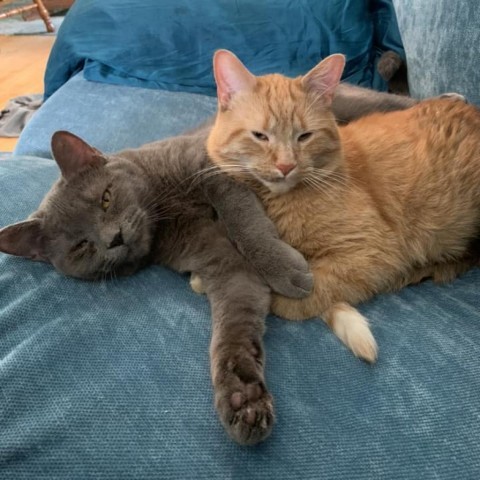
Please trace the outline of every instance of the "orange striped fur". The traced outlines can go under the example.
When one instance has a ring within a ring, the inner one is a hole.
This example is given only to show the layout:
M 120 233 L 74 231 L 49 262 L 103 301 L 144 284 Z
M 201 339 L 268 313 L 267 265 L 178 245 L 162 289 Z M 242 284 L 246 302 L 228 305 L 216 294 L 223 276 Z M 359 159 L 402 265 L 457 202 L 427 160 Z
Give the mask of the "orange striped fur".
M 315 275 L 315 289 L 307 299 L 296 300 L 273 296 L 272 312 L 293 321 L 320 315 L 345 344 L 358 356 L 369 361 L 376 360 L 377 346 L 366 321 L 352 306 L 364 301 L 379 293 L 393 291 L 430 276 L 439 281 L 447 281 L 476 264 L 478 259 L 471 247 L 480 230 L 480 114 L 477 109 L 460 101 L 444 100 L 425 101 L 408 110 L 368 116 L 346 126 L 338 127 L 329 108 L 330 100 L 322 92 L 336 82 L 324 70 L 317 74 L 315 85 L 307 82 L 312 76 L 290 79 L 278 74 L 255 78 L 254 82 L 223 97 L 207 147 L 213 161 L 240 180 L 247 182 L 256 190 L 282 238 L 305 255 Z M 294 162 L 296 169 L 284 179 L 280 178 L 276 166 L 280 162 Z M 256 138 L 251 132 L 260 132 L 268 137 L 267 141 Z M 311 136 L 302 142 L 297 139 L 305 132 L 312 132 Z

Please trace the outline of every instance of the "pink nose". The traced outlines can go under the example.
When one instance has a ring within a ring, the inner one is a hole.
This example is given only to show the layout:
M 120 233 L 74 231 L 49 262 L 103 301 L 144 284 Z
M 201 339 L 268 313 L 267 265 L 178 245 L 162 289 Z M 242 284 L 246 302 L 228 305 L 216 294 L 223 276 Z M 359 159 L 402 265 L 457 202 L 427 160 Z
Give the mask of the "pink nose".
M 293 164 L 276 164 L 276 168 L 285 176 L 287 176 L 289 172 L 291 172 L 296 166 L 296 165 L 292 163 Z

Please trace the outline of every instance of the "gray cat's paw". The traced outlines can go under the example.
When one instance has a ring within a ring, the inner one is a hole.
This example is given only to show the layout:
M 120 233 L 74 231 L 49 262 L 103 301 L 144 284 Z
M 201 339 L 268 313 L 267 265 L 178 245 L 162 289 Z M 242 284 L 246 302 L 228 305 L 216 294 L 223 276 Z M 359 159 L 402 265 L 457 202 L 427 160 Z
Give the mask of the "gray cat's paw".
M 254 445 L 262 441 L 268 437 L 271 432 L 274 421 L 273 401 L 271 396 L 265 389 L 264 385 L 260 383 L 247 383 L 238 388 L 225 403 L 223 407 L 224 425 L 227 432 L 232 439 L 238 443 L 244 445 Z
M 259 265 L 259 262 L 254 262 L 264 279 L 274 292 L 287 297 L 294 298 L 304 298 L 310 294 L 313 288 L 314 279 L 313 275 L 309 269 L 308 263 L 303 256 L 296 250 L 287 244 L 279 240 L 273 249 L 269 253 L 265 260 L 269 260 L 263 265 Z
M 468 103 L 466 97 L 458 93 L 452 92 L 448 92 L 450 93 L 445 93 L 439 96 L 438 98 L 443 99 L 448 99 L 454 101 L 461 101 L 465 103 Z
M 263 369 L 253 356 L 238 354 L 232 356 L 223 368 L 224 373 L 222 380 L 215 385 L 216 405 L 218 413 L 226 431 L 233 440 L 242 445 L 254 445 L 266 439 L 271 432 L 274 422 L 274 415 L 273 400 L 263 381 Z

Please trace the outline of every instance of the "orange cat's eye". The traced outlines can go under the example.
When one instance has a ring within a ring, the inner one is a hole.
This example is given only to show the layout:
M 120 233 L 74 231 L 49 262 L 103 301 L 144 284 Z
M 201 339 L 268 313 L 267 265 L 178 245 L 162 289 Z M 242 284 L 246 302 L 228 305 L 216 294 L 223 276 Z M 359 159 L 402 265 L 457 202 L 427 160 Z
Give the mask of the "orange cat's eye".
M 308 139 L 312 136 L 312 132 L 306 132 L 298 136 L 297 141 L 300 142 L 306 141 Z
M 269 140 L 268 136 L 260 132 L 256 131 L 251 131 L 252 135 L 258 140 L 266 142 L 266 141 L 270 141 Z

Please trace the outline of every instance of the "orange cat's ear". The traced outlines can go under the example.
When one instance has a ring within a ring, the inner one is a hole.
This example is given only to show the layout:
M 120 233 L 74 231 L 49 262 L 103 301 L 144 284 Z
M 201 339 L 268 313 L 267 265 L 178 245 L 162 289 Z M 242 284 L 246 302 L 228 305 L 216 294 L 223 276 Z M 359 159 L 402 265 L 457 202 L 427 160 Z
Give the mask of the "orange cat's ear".
M 332 102 L 335 90 L 339 83 L 345 66 L 345 56 L 341 54 L 333 54 L 324 59 L 315 67 L 306 74 L 302 79 L 302 84 L 307 90 L 315 93 L 322 99 L 326 106 L 330 106 Z
M 227 50 L 219 50 L 215 52 L 213 60 L 214 75 L 217 86 L 217 93 L 220 104 L 223 108 L 227 108 L 231 99 L 235 93 L 242 92 L 251 91 L 254 87 L 256 83 L 256 78 L 242 63 L 233 53 Z

